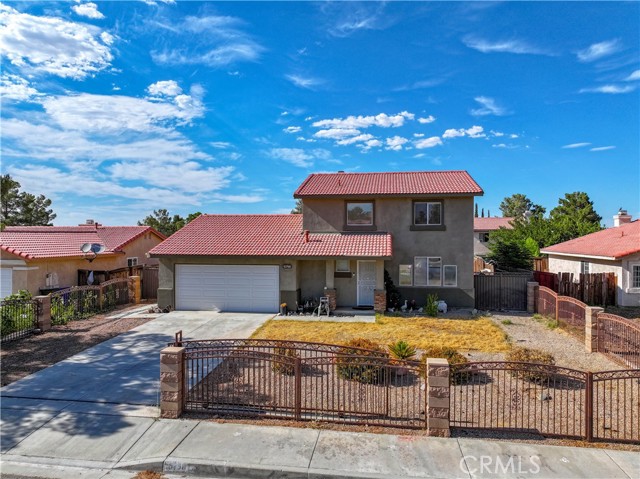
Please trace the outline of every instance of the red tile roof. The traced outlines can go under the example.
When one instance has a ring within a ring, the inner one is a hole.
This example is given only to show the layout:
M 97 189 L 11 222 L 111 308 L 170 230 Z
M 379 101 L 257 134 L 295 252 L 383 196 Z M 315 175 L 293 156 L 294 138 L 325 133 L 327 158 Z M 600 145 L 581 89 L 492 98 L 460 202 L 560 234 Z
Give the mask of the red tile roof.
M 213 215 L 203 214 L 150 251 L 151 256 L 178 255 L 251 256 L 325 257 L 392 257 L 392 239 L 390 234 L 384 233 L 311 233 L 307 243 L 302 227 L 302 214 L 274 215 Z
M 640 252 L 640 220 L 635 221 L 616 227 L 606 229 L 545 248 L 541 250 L 542 253 L 574 256 L 581 256 L 600 257 L 610 259 L 618 259 L 636 253 Z
M 512 229 L 512 226 L 510 222 L 514 219 L 511 217 L 488 217 L 486 218 L 474 218 L 474 231 L 489 231 L 498 230 L 500 227 L 504 227 L 508 229 Z
M 294 198 L 315 197 L 382 196 L 456 195 L 482 195 L 483 191 L 466 171 L 422 171 L 418 172 L 355 173 L 319 173 L 309 175 L 294 193 Z
M 105 245 L 105 250 L 101 255 L 109 255 L 120 251 L 122 247 L 141 236 L 150 232 L 164 240 L 162 235 L 152 228 L 147 226 L 117 226 L 84 225 L 69 227 L 41 226 L 8 226 L 0 234 L 0 249 L 28 259 L 68 257 L 83 257 L 80 248 L 84 243 L 97 243 Z

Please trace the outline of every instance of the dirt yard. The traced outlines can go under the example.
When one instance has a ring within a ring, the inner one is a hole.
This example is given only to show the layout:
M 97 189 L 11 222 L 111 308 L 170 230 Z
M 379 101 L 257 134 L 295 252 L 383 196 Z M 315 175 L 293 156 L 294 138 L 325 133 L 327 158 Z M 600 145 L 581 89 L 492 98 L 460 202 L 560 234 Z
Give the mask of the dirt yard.
M 44 333 L 13 341 L 2 343 L 0 353 L 1 385 L 4 386 L 52 365 L 86 349 L 114 337 L 149 321 L 152 317 L 121 318 L 115 317 L 126 311 L 140 308 L 141 305 L 130 306 L 82 320 L 73 321 L 65 325 L 53 326 L 51 330 Z

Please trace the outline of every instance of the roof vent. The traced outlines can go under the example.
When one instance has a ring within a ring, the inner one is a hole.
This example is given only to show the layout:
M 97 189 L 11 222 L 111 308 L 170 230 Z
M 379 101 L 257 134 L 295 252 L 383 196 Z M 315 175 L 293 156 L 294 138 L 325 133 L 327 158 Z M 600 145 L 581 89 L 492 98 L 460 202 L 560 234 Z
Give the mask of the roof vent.
M 85 224 L 88 225 L 93 225 L 95 224 L 95 220 L 91 219 L 87 219 Z
M 618 227 L 624 224 L 627 224 L 631 222 L 631 215 L 629 215 L 625 209 L 621 208 L 620 208 L 617 214 L 613 216 L 614 223 L 614 227 Z
M 338 173 L 344 173 L 344 170 L 339 170 Z

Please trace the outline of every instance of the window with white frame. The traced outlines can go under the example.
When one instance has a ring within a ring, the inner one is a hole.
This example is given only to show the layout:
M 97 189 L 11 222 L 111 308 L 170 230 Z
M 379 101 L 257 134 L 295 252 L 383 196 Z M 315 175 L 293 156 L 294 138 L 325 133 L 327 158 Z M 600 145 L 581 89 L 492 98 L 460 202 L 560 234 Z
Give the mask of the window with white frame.
M 413 280 L 412 276 L 413 265 L 399 265 L 399 286 L 413 286 Z
M 452 287 L 457 286 L 457 265 L 444 265 L 443 282 L 443 286 Z
M 640 289 L 640 264 L 633 264 L 632 266 L 631 264 L 630 275 L 631 275 L 630 282 L 630 287 L 636 289 Z
M 348 202 L 346 205 L 347 214 L 346 214 L 348 226 L 372 226 L 374 223 L 374 202 Z
M 413 214 L 414 225 L 419 226 L 434 226 L 442 224 L 442 202 L 413 202 L 414 210 L 414 216 Z
M 134 267 L 138 265 L 138 258 L 136 257 L 130 257 L 132 258 L 127 258 L 127 263 L 128 267 Z
M 432 287 L 457 287 L 457 265 L 443 265 L 441 257 L 425 257 L 415 257 L 413 267 L 413 286 Z M 410 264 L 405 266 L 410 268 Z M 401 273 L 401 282 L 403 277 Z
M 585 261 L 581 261 L 581 268 L 580 270 L 581 274 L 589 274 L 590 272 L 590 263 Z

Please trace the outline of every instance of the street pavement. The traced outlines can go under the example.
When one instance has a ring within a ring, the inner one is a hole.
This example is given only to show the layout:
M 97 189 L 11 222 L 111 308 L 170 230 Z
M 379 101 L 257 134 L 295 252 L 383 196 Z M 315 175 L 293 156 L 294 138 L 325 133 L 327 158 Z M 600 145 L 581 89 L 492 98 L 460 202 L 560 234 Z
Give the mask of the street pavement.
M 172 312 L 44 370 L 1 389 L 1 450 L 0 475 L 4 478 L 52 478 L 129 479 L 142 470 L 163 471 L 168 479 L 187 477 L 288 478 L 516 478 L 556 479 L 589 478 L 640 478 L 640 454 L 626 451 L 556 446 L 465 438 L 439 438 L 211 422 L 194 420 L 166 420 L 158 418 L 159 351 L 170 341 L 177 330 L 182 330 L 185 338 L 245 338 L 267 319 L 268 315 L 194 312 Z

